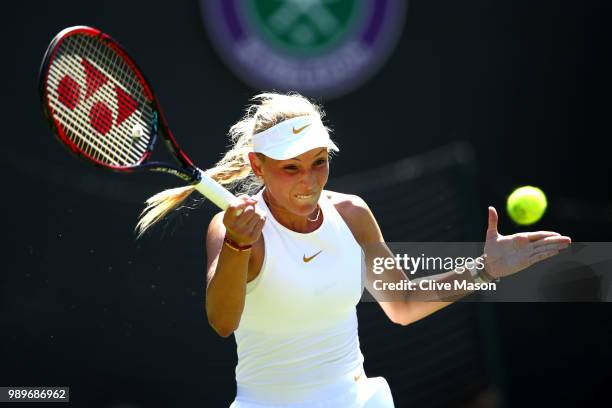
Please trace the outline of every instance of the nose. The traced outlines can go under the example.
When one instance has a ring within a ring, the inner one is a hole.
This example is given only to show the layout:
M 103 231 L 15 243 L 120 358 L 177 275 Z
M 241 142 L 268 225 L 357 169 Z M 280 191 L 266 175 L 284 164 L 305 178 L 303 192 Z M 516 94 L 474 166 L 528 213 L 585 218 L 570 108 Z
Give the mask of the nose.
M 302 173 L 302 177 L 300 179 L 300 184 L 302 184 L 309 192 L 315 189 L 315 188 L 317 184 L 317 180 L 315 172 L 310 170 L 306 170 Z

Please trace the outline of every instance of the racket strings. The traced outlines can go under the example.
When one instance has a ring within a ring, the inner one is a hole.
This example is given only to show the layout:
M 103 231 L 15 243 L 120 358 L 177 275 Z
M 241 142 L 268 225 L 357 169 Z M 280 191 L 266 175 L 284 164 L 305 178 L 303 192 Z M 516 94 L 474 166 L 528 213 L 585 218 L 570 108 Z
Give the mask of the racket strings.
M 113 139 L 108 140 L 115 145 L 112 149 L 100 139 L 86 131 L 90 126 L 99 131 L 110 122 L 112 118 L 108 118 L 110 109 L 103 112 L 101 101 L 93 104 L 84 105 L 82 109 L 74 110 L 63 116 L 70 130 L 70 138 L 77 146 L 97 160 L 105 162 L 102 158 L 106 159 L 109 164 L 117 165 L 127 161 L 127 157 L 117 143 L 113 143 Z M 86 50 L 82 41 L 74 37 L 67 40 L 75 39 L 74 44 L 65 42 L 66 46 L 58 51 L 58 57 L 62 58 L 63 68 L 67 68 L 68 72 L 73 72 L 72 76 L 66 76 L 65 72 L 59 71 L 58 74 L 63 78 L 70 78 L 85 69 L 84 84 L 81 80 L 81 88 L 86 92 L 84 104 L 91 101 L 89 97 L 103 84 L 87 70 L 86 59 L 80 58 L 79 55 L 87 55 L 88 51 L 91 55 L 91 50 Z M 94 58 L 101 58 L 97 54 Z M 102 98 L 107 99 L 106 94 Z M 106 113 L 107 118 L 102 117 Z
M 94 94 L 100 84 L 96 79 L 87 79 L 93 77 L 85 75 L 84 91 L 87 88 L 83 107 L 73 111 L 74 116 L 69 114 L 65 116 L 69 125 L 74 125 L 72 135 L 76 138 L 72 141 L 77 143 L 77 147 L 82 142 L 89 142 L 85 152 L 90 154 L 97 159 L 107 159 L 109 164 L 120 165 L 136 160 L 136 155 L 131 156 L 124 143 L 112 137 L 101 138 L 91 131 L 95 130 L 101 134 L 107 133 L 112 126 L 112 111 L 105 102 L 99 100 L 95 102 L 88 98 L 88 94 Z M 67 67 L 74 73 L 87 69 L 82 66 L 87 59 L 82 59 L 74 54 L 63 60 L 70 63 Z M 95 99 L 109 100 L 108 92 L 102 91 L 102 98 Z M 81 47 L 76 51 L 83 53 L 87 51 Z M 64 54 L 59 50 L 60 55 Z
M 115 93 L 121 92 L 120 84 L 125 84 L 129 86 L 129 93 L 136 96 L 143 96 L 143 91 L 134 74 L 123 60 L 114 50 L 91 37 L 80 36 L 79 40 L 82 49 L 88 46 L 95 52 L 91 60 L 102 65 L 111 79 L 116 78 L 117 82 L 114 87 Z M 122 106 L 117 104 L 119 96 L 112 93 L 112 89 L 110 87 L 101 89 L 105 92 L 104 99 L 112 104 L 114 109 L 120 113 Z M 118 135 L 123 143 L 124 148 L 129 146 L 135 142 L 129 133 L 123 132 L 118 132 Z M 140 111 L 141 126 L 148 127 L 152 120 L 152 115 L 150 114 L 146 121 L 142 121 L 142 116 L 144 109 Z M 147 147 L 147 143 L 137 141 L 136 145 L 140 145 L 142 151 L 137 152 L 139 158 Z M 145 98 L 141 98 L 140 104 L 146 107 Z M 83 50 L 83 55 L 87 55 L 87 50 Z M 113 137 L 108 139 L 113 142 Z M 107 62 L 106 66 L 103 62 Z M 131 129 L 126 130 L 131 131 Z
M 82 50 L 85 43 L 95 52 L 93 60 L 104 66 L 104 70 L 109 74 L 111 79 L 115 78 L 119 84 L 126 86 L 130 95 L 139 99 L 137 102 L 139 106 L 146 106 L 147 99 L 141 84 L 127 63 L 119 56 L 117 52 L 108 46 L 90 37 L 81 36 L 77 39 L 81 44 Z M 142 109 L 138 113 L 143 126 L 152 121 L 152 110 Z M 85 49 L 82 55 L 87 55 Z M 114 89 L 121 89 L 121 86 Z
M 150 145 L 154 115 L 142 85 L 131 68 L 114 49 L 90 35 L 76 34 L 63 40 L 50 66 L 46 88 L 50 106 L 56 120 L 60 123 L 68 138 L 75 147 L 94 159 L 105 164 L 115 166 L 132 166 L 139 163 Z M 141 136 L 133 137 L 134 125 L 139 125 L 142 129 Z
M 119 82 L 130 86 L 129 92 L 133 95 L 142 95 L 142 89 L 132 72 L 114 50 L 90 37 L 81 36 L 77 39 L 83 53 L 82 55 L 87 55 L 85 48 L 87 46 L 95 51 L 91 62 L 85 58 L 84 61 L 90 64 L 95 61 L 110 61 L 106 68 L 109 73 L 110 78 L 116 78 Z M 124 148 L 122 150 L 129 154 L 128 148 L 131 144 L 141 148 L 141 151 L 135 151 L 136 160 L 141 157 L 147 147 L 148 143 L 144 143 L 144 138 L 142 141 L 134 140 L 129 133 L 122 132 L 118 132 L 119 141 L 123 142 L 120 146 Z M 103 96 L 105 100 L 109 101 L 115 106 L 115 101 L 119 99 L 119 95 L 113 95 L 111 89 L 102 89 L 103 92 L 106 91 Z M 140 111 L 141 126 L 148 128 L 152 120 L 151 114 L 146 121 L 142 121 L 142 116 L 143 110 Z M 115 84 L 115 92 L 119 92 L 121 88 L 118 84 Z M 145 106 L 144 98 L 140 103 Z M 97 122 L 90 116 L 92 123 Z M 112 67 L 120 67 L 120 69 L 112 69 Z M 121 114 L 121 104 L 118 108 Z M 105 120 L 101 120 L 103 127 Z M 112 142 L 113 138 L 108 139 Z M 118 98 L 114 100 L 113 96 Z
M 95 138 L 91 137 L 82 130 L 87 128 L 88 120 L 82 113 L 88 108 L 78 109 L 73 109 L 81 103 L 81 95 L 83 90 L 88 88 L 82 83 L 84 82 L 74 78 L 75 74 L 81 71 L 82 67 L 80 67 L 81 61 L 74 56 L 67 53 L 64 47 L 57 51 L 58 58 L 54 63 L 49 71 L 47 88 L 53 110 L 56 118 L 63 126 L 70 140 L 80 149 L 99 161 L 102 157 L 109 162 L 117 162 L 118 158 L 114 154 Z M 76 92 L 71 92 L 69 97 L 61 92 L 61 86 L 62 82 L 67 80 L 76 88 Z M 58 99 L 62 104 L 55 103 L 53 89 L 58 89 Z M 73 75 L 65 75 L 70 71 Z M 64 109 L 64 105 L 69 109 Z

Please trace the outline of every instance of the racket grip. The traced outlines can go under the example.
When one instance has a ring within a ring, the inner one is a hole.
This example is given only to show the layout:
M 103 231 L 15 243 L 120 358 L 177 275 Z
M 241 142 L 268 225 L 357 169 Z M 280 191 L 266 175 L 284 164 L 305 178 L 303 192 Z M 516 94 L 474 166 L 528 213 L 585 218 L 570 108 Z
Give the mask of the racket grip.
M 203 170 L 198 169 L 201 179 L 199 183 L 195 185 L 195 189 L 221 209 L 224 210 L 228 207 L 230 202 L 237 197 L 229 191 L 202 171 Z

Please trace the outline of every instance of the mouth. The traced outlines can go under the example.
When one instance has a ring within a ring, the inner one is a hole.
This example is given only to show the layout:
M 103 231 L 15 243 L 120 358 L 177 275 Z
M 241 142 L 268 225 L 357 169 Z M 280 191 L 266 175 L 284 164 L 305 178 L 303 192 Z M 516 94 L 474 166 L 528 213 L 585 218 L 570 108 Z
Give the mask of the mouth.
M 315 193 L 311 193 L 309 194 L 298 194 L 294 195 L 294 197 L 300 200 L 310 200 L 316 196 L 316 194 Z

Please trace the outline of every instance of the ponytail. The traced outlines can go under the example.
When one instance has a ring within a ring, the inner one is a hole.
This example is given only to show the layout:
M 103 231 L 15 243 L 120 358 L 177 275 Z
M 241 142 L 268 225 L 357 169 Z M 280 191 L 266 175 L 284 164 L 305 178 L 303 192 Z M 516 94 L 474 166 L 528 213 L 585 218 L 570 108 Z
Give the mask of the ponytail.
M 251 100 L 258 102 L 247 107 L 245 116 L 230 128 L 229 136 L 232 142 L 232 147 L 214 167 L 205 172 L 216 181 L 239 194 L 253 194 L 261 188 L 264 184 L 253 174 L 247 154 L 253 150 L 253 135 L 263 131 L 283 121 L 298 116 L 315 115 L 321 118 L 325 115 L 320 107 L 298 94 L 293 93 L 287 94 L 263 93 L 256 96 Z M 162 219 L 187 199 L 195 189 L 194 185 L 163 190 L 146 200 L 146 206 L 141 213 L 137 224 L 135 228 L 138 238 L 152 226 Z

